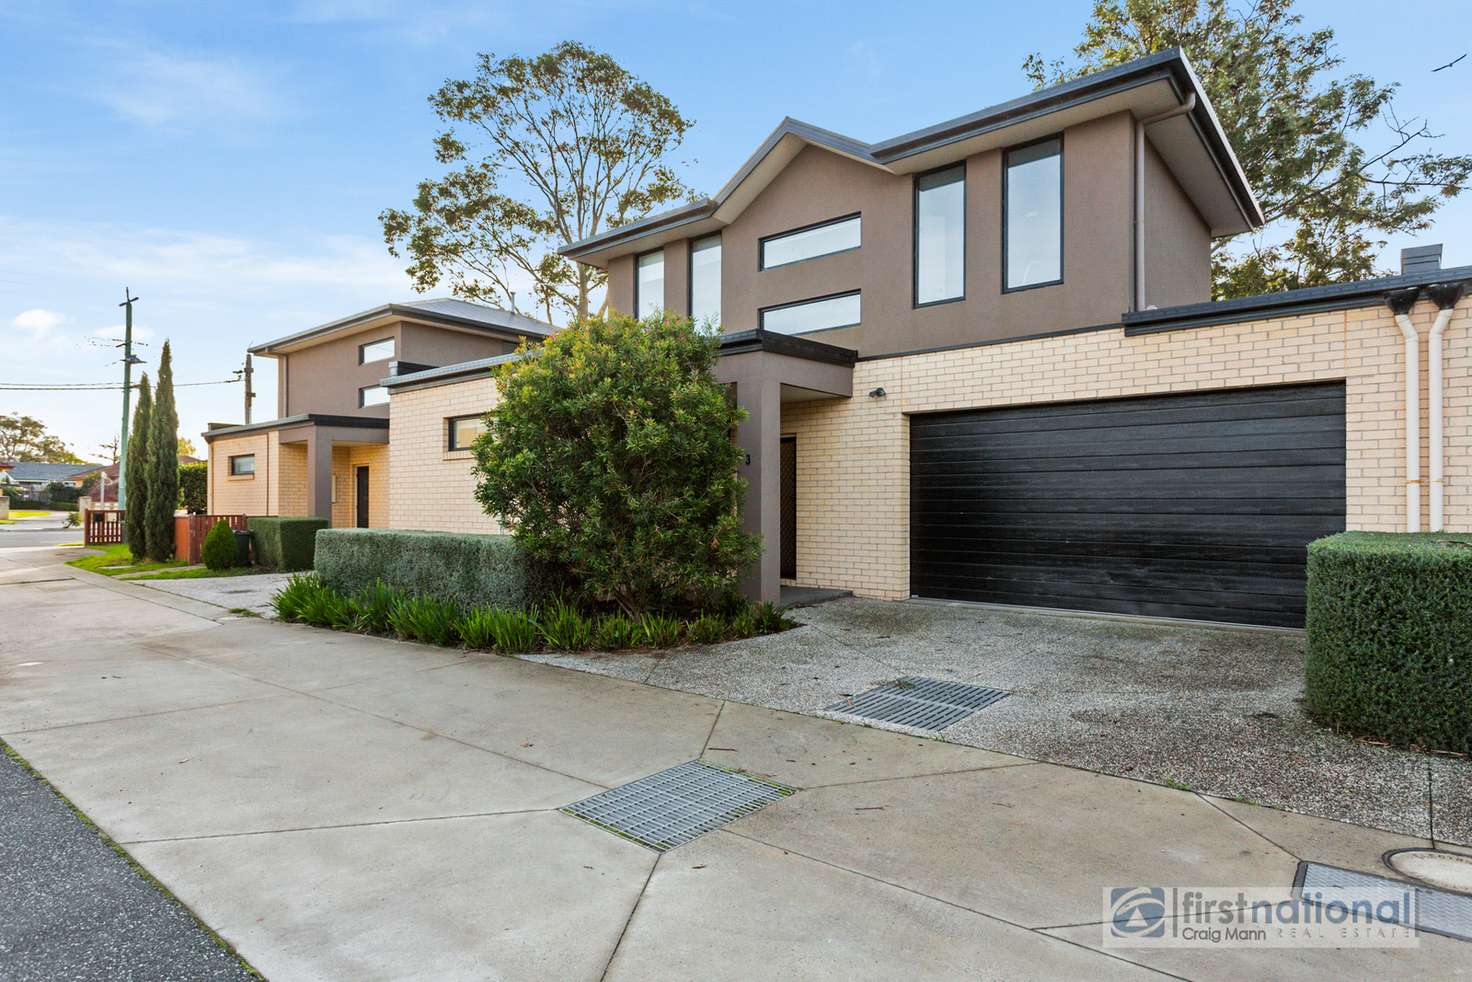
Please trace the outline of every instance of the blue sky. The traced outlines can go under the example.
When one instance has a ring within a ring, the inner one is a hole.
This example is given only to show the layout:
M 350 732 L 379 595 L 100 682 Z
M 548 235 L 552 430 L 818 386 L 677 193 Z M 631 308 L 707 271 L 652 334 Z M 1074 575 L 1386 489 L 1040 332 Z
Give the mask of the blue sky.
M 424 99 L 446 78 L 470 73 L 477 51 L 534 53 L 568 37 L 600 47 L 672 98 L 697 124 L 679 154 L 687 181 L 703 194 L 715 190 L 785 114 L 873 141 L 1024 93 L 1020 62 L 1031 51 L 1065 55 L 1087 17 L 1088 0 L 1042 4 L 670 3 L 614 0 L 528 3 L 445 0 L 308 0 L 252 3 L 0 1 L 0 372 L 0 382 L 47 384 L 114 380 L 117 353 L 101 339 L 118 331 L 123 286 L 143 297 L 136 318 L 151 372 L 162 338 L 172 338 L 179 383 L 229 378 L 247 345 L 412 294 L 401 267 L 384 249 L 375 215 L 410 200 L 416 181 L 436 171 L 429 144 L 437 124 Z M 1301 2 L 1308 24 L 1336 27 L 1347 69 L 1402 83 L 1401 113 L 1428 115 L 1448 151 L 1472 149 L 1472 58 L 1441 74 L 1429 70 L 1472 47 L 1472 5 L 1403 0 L 1389 26 L 1384 3 Z M 89 459 L 117 430 L 119 393 L 0 392 L 0 411 L 37 415 Z M 240 420 L 239 385 L 179 389 L 181 432 L 194 436 L 211 420 Z M 1445 241 L 1448 264 L 1472 263 L 1472 196 L 1453 203 L 1420 242 Z M 262 361 L 256 419 L 274 415 L 274 363 Z M 1389 242 L 1386 262 L 1394 256 L 1407 240 Z

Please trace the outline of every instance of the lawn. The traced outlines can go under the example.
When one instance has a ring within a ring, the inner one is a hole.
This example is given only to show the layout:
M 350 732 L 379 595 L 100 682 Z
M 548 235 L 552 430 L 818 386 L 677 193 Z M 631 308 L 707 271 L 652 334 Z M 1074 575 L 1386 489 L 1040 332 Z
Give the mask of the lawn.
M 146 560 L 138 563 L 133 563 L 129 547 L 125 544 L 107 546 L 100 555 L 90 555 L 69 561 L 67 565 L 77 568 L 110 576 L 117 576 L 135 573 L 145 573 L 181 567 L 186 565 L 183 561 L 175 560 L 160 563 Z

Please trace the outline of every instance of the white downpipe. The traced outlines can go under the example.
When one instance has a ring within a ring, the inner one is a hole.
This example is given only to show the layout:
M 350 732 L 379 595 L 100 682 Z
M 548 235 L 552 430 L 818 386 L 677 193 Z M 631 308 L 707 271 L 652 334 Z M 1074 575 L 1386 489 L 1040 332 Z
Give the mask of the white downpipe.
M 1454 311 L 1452 307 L 1440 309 L 1428 337 L 1429 437 L 1430 502 L 1429 530 L 1435 532 L 1444 531 L 1444 468 L 1443 335 Z
M 1191 112 L 1196 107 L 1197 99 L 1194 92 L 1189 94 L 1185 102 L 1165 112 L 1138 120 L 1135 131 L 1135 190 L 1134 219 L 1135 310 L 1146 310 L 1145 263 L 1145 130 L 1148 126 Z
M 1405 347 L 1405 449 L 1407 532 L 1420 532 L 1420 469 L 1419 336 L 1408 314 L 1397 313 L 1394 318 L 1403 335 Z

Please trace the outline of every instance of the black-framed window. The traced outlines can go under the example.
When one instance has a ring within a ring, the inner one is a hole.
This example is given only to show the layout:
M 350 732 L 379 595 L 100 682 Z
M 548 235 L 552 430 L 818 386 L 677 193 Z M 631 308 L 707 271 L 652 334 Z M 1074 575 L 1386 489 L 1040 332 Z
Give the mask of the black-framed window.
M 479 414 L 447 418 L 447 449 L 452 451 L 471 450 L 475 439 L 485 431 L 484 416 Z
M 859 248 L 862 240 L 861 215 L 856 213 L 764 237 L 759 240 L 759 269 L 764 270 Z
M 826 296 L 763 308 L 759 311 L 760 325 L 764 330 L 784 334 L 801 334 L 857 326 L 861 320 L 861 294 L 859 290 L 846 293 Z
M 635 261 L 635 281 L 634 300 L 635 316 L 640 320 L 658 313 L 664 309 L 664 281 L 665 275 L 663 250 L 659 249 L 636 256 Z
M 243 455 L 234 455 L 229 457 L 229 474 L 234 477 L 255 476 L 255 454 L 245 454 Z
M 915 180 L 914 205 L 914 304 L 918 306 L 963 299 L 965 290 L 965 163 L 918 176 Z
M 358 391 L 359 398 L 358 403 L 360 408 L 385 404 L 389 403 L 389 394 L 387 389 L 380 385 L 361 387 Z
M 366 364 L 379 361 L 390 360 L 395 356 L 395 339 L 390 337 L 364 343 L 359 346 L 359 364 Z
M 709 325 L 718 330 L 721 323 L 721 292 L 722 248 L 721 235 L 717 234 L 691 241 L 689 253 L 689 292 L 690 314 L 697 325 Z
M 1015 290 L 1061 283 L 1063 279 L 1063 224 L 1062 137 L 1053 137 L 1007 151 L 1005 160 L 1003 197 L 1004 231 L 1003 236 L 1004 290 Z

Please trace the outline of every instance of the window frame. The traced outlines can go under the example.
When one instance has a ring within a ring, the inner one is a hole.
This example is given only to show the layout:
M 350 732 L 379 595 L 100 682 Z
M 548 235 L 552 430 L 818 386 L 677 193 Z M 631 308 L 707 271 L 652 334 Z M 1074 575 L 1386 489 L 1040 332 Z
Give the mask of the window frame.
M 915 174 L 912 184 L 912 309 L 920 309 L 963 301 L 966 299 L 968 238 L 967 231 L 967 185 L 969 173 L 967 159 Z M 921 179 L 951 170 L 959 170 L 961 191 L 961 291 L 957 296 L 922 302 L 919 298 L 919 254 L 920 234 L 919 230 Z
M 717 281 L 718 305 L 723 287 L 724 259 L 725 261 L 723 232 L 719 231 L 687 240 L 686 252 L 687 256 L 687 294 L 686 313 L 694 321 L 696 317 L 694 310 L 694 258 L 696 244 L 714 239 L 720 252 L 720 274 Z
M 1061 285 L 1065 280 L 1066 178 L 1064 166 L 1064 133 L 1061 131 L 1051 135 L 1005 148 L 1002 155 L 1001 206 L 1001 266 L 1000 270 L 1002 293 L 1006 294 Z M 1008 287 L 1008 243 L 1009 237 L 1008 190 L 1010 171 L 1009 159 L 1013 153 L 1046 143 L 1056 141 L 1058 147 L 1059 173 L 1058 199 L 1059 205 L 1058 251 L 1059 257 L 1058 268 L 1060 273 L 1056 279 L 1013 287 Z
M 358 344 L 359 365 L 373 364 L 382 361 L 393 361 L 397 354 L 397 342 L 395 336 L 389 336 Z M 392 345 L 393 349 L 386 357 L 369 359 L 366 358 L 366 349 L 371 346 L 381 344 L 386 342 Z
M 758 329 L 775 334 L 781 334 L 785 336 L 802 336 L 836 330 L 851 329 L 862 325 L 862 289 L 851 289 L 762 307 L 758 309 Z M 771 330 L 765 326 L 765 319 L 768 312 L 813 304 L 828 300 L 843 298 L 851 296 L 860 296 L 860 320 L 852 323 L 819 328 L 807 331 L 792 333 Z
M 255 478 L 255 452 L 227 456 L 228 463 L 227 474 L 229 478 Z M 237 461 L 248 460 L 251 468 L 249 472 L 237 472 Z
M 358 408 L 371 408 L 381 405 L 388 405 L 389 401 L 389 390 L 381 384 L 376 383 L 371 385 L 358 387 Z M 364 395 L 370 390 L 381 390 L 384 394 L 384 399 L 380 402 L 368 403 Z
M 640 304 L 640 260 L 644 257 L 657 254 L 660 258 L 662 293 L 660 300 L 660 309 L 664 309 L 663 287 L 665 283 L 665 271 L 666 260 L 664 246 L 659 247 L 635 254 L 633 264 L 633 316 L 640 321 L 644 318 L 639 314 Z
M 468 452 L 472 450 L 472 446 L 457 446 L 456 441 L 456 424 L 465 420 L 482 420 L 485 413 L 472 413 L 446 417 L 446 452 L 450 453 L 459 452 Z M 483 424 L 481 432 L 485 432 Z
M 758 238 L 757 259 L 757 271 L 761 272 L 789 267 L 819 259 L 856 251 L 862 248 L 862 211 L 855 211 L 844 215 L 773 233 Z M 766 243 L 810 231 L 855 220 L 859 221 L 860 237 L 859 245 L 847 247 L 773 265 L 766 264 L 764 255 Z

